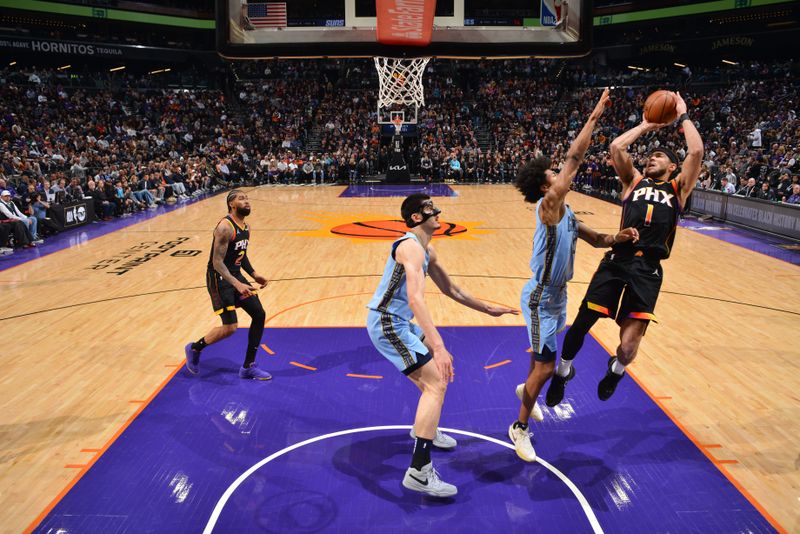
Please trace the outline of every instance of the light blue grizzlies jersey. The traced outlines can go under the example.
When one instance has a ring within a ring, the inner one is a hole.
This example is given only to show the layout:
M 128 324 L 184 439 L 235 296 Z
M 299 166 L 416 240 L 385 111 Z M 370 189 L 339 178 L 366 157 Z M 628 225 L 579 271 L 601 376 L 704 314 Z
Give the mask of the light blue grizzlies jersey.
M 400 243 L 407 239 L 413 239 L 422 246 L 415 234 L 408 231 L 404 236 L 395 241 L 392 245 L 391 252 L 387 260 L 381 281 L 367 307 L 382 313 L 388 313 L 410 321 L 413 317 L 413 313 L 410 308 L 408 302 L 406 277 L 404 266 L 396 262 L 395 257 L 396 250 Z M 423 268 L 424 272 L 427 276 L 429 258 L 429 254 L 426 248 Z
M 533 250 L 530 262 L 530 267 L 533 274 L 532 281 L 543 286 L 564 286 L 573 276 L 575 251 L 578 234 L 578 222 L 572 210 L 565 204 L 565 214 L 556 226 L 548 226 L 542 223 L 539 215 L 540 201 L 535 209 L 536 227 L 533 240 Z

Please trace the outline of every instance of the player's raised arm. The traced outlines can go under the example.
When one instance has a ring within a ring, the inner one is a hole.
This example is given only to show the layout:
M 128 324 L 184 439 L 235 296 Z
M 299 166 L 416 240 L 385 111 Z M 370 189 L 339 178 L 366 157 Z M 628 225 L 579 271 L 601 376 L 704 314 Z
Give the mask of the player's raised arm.
M 591 140 L 593 131 L 600 117 L 606 108 L 609 101 L 609 89 L 605 88 L 594 109 L 581 130 L 571 145 L 567 153 L 566 159 L 553 185 L 548 191 L 543 200 L 545 209 L 549 208 L 548 204 L 553 205 L 559 205 L 569 191 L 573 179 L 576 174 Z
M 687 145 L 687 154 L 681 168 L 681 171 L 677 179 L 680 190 L 679 191 L 681 205 L 685 205 L 685 202 L 695 187 L 700 173 L 704 152 L 703 141 L 693 122 L 689 117 L 687 113 L 687 106 L 680 93 L 676 93 L 677 99 L 676 111 L 679 115 L 678 120 L 678 126 L 683 128 L 685 138 Z
M 613 164 L 619 178 L 625 187 L 631 184 L 638 174 L 639 176 L 639 171 L 634 168 L 632 159 L 628 151 L 628 147 L 642 135 L 647 132 L 655 130 L 664 126 L 663 124 L 651 123 L 644 119 L 642 123 L 627 131 L 619 135 L 610 145 L 610 151 Z

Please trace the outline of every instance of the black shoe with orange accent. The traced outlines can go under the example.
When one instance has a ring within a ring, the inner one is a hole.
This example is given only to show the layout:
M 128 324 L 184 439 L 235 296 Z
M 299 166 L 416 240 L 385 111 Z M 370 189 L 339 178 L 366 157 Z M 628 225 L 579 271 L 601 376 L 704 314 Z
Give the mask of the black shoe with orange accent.
M 598 385 L 598 396 L 600 400 L 604 401 L 609 399 L 613 395 L 620 380 L 625 376 L 624 373 L 621 375 L 617 374 L 612 371 L 612 365 L 615 359 L 614 357 L 610 357 L 608 363 L 608 368 L 606 374 Z
M 566 377 L 562 377 L 556 373 L 552 378 L 546 394 L 546 403 L 548 407 L 553 407 L 559 404 L 563 399 L 567 382 L 573 379 L 576 373 L 575 367 L 573 365 Z

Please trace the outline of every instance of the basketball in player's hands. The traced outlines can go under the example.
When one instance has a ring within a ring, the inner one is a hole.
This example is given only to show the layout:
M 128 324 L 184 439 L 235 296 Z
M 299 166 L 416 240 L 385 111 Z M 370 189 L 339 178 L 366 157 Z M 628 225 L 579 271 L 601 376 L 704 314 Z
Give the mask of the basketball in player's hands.
M 658 90 L 649 95 L 644 106 L 644 117 L 646 121 L 658 124 L 669 124 L 677 118 L 677 100 L 676 96 L 673 92 L 664 90 Z

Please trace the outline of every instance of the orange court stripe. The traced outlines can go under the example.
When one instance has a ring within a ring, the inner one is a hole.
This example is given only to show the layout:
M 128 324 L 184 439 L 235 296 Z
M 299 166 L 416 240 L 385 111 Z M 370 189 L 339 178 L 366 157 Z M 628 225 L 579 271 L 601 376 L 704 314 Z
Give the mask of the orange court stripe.
M 267 345 L 262 343 L 261 346 L 268 354 L 273 355 L 276 353 L 270 349 Z
M 82 469 L 86 467 L 86 464 L 68 464 L 63 467 L 65 468 L 75 468 Z
M 700 446 L 707 449 L 712 448 L 722 448 L 722 445 L 720 444 L 701 444 Z
M 738 464 L 738 461 L 736 460 L 716 460 L 716 463 L 721 464 Z
M 629 369 L 626 369 L 626 373 L 628 373 L 634 381 L 657 405 L 686 436 L 718 469 L 740 492 L 770 523 L 777 531 L 783 534 L 789 534 L 766 510 L 724 467 L 720 464 L 729 463 L 739 463 L 735 460 L 723 461 L 718 461 L 706 450 L 700 445 L 700 441 L 677 419 L 668 408 L 653 395 L 646 386 L 631 373 Z M 608 354 L 613 356 L 613 354 L 608 348 L 595 334 L 590 331 L 589 333 L 599 345 L 605 349 Z
M 317 369 L 318 368 L 298 363 L 299 362 L 290 361 L 289 363 L 292 365 L 309 370 L 316 371 Z
M 665 400 L 670 400 L 673 398 L 670 396 L 656 396 L 658 397 L 653 397 L 654 399 Z
M 381 379 L 384 377 L 380 375 L 365 375 L 348 373 L 346 376 L 349 377 L 359 378 L 372 379 Z
M 83 466 L 80 472 L 64 487 L 31 523 L 23 532 L 26 534 L 30 534 L 75 485 L 92 466 L 110 447 L 145 408 L 178 372 L 181 368 L 179 367 L 172 371 L 148 398 L 128 419 L 103 446 L 98 454 L 95 455 L 87 464 Z
M 511 361 L 512 360 L 508 359 L 497 363 L 485 366 L 483 367 L 486 369 L 490 369 L 511 363 Z

